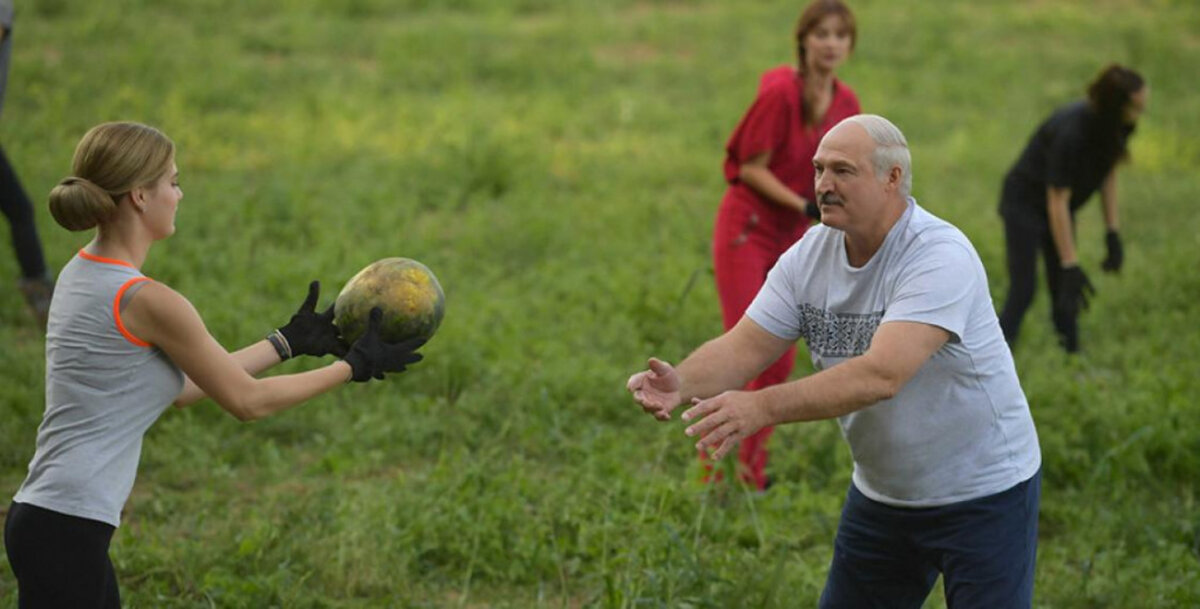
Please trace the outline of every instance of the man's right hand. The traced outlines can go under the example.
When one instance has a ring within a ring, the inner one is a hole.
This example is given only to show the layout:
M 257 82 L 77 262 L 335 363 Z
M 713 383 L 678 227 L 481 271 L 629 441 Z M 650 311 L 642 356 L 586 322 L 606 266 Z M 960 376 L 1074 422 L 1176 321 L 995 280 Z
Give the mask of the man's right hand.
M 670 419 L 670 413 L 681 401 L 681 379 L 675 369 L 668 363 L 651 357 L 648 362 L 649 369 L 632 375 L 627 382 L 627 388 L 644 411 L 662 422 Z

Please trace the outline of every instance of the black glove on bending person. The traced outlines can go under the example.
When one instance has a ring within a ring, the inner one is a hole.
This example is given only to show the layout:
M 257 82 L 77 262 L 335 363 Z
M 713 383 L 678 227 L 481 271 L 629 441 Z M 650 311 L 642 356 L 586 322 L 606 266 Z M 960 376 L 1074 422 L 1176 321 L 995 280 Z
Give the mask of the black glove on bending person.
M 356 382 L 365 382 L 373 378 L 382 380 L 385 373 L 403 372 L 408 365 L 421 361 L 424 357 L 415 351 L 425 343 L 425 339 L 417 338 L 393 344 L 385 342 L 378 333 L 383 311 L 378 307 L 374 307 L 370 312 L 366 331 L 350 348 L 344 359 L 352 368 L 352 380 Z
M 1068 353 L 1076 353 L 1079 349 L 1077 317 L 1080 312 L 1087 308 L 1090 297 L 1096 292 L 1083 270 L 1077 266 L 1061 268 L 1054 305 L 1054 320 L 1060 343 Z
M 819 205 L 815 201 L 809 200 L 805 200 L 805 214 L 810 217 L 814 222 L 821 222 L 821 213 Z
M 1055 307 L 1061 314 L 1074 316 L 1087 308 L 1090 298 L 1095 295 L 1095 290 L 1085 273 L 1079 266 L 1069 266 L 1061 269 Z
M 1123 264 L 1123 249 L 1121 240 L 1119 234 L 1116 230 L 1108 230 L 1106 233 L 1106 243 L 1107 255 L 1101 264 L 1103 271 L 1115 273 L 1119 272 Z
M 323 356 L 329 354 L 341 357 L 347 353 L 347 348 L 340 338 L 338 328 L 333 324 L 334 308 L 332 304 L 322 313 L 316 313 L 315 308 L 319 295 L 320 281 L 312 281 L 309 286 L 308 296 L 297 312 L 291 318 L 288 324 L 276 330 L 286 340 L 285 349 L 280 354 L 282 359 L 286 359 L 285 354 L 289 357 L 301 355 Z M 269 336 L 268 338 L 279 351 L 280 345 Z

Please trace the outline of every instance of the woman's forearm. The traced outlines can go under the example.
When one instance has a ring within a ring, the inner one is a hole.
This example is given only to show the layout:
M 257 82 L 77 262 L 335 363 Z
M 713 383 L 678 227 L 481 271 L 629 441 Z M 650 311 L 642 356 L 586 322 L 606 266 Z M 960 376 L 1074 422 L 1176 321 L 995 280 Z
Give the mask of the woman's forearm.
M 804 211 L 806 206 L 806 200 L 790 189 L 765 167 L 753 164 L 744 164 L 741 168 L 738 178 L 756 192 L 773 203 L 800 211 Z
M 1119 222 L 1117 188 L 1117 169 L 1113 168 L 1103 182 L 1101 189 L 1101 199 L 1104 218 L 1107 229 L 1111 231 L 1119 231 Z
M 251 376 L 256 376 L 280 363 L 281 359 L 268 341 L 264 339 L 241 349 L 231 354 L 232 358 Z M 174 404 L 178 407 L 184 407 L 208 396 L 197 386 L 190 378 L 185 377 L 184 387 Z
M 1060 259 L 1060 265 L 1064 267 L 1073 266 L 1078 264 L 1073 238 L 1072 223 L 1069 206 L 1071 189 L 1050 187 L 1047 190 L 1047 213 L 1051 234 Z

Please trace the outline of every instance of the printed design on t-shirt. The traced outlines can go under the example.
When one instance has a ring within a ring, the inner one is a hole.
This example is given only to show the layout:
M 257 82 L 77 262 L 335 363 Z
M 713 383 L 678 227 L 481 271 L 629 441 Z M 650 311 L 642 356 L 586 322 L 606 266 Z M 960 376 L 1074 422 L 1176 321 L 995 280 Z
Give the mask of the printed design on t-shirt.
M 884 311 L 864 314 L 842 313 L 834 313 L 802 302 L 798 307 L 800 334 L 805 340 L 811 354 L 823 357 L 837 357 L 841 358 L 858 356 L 866 352 L 883 317 Z

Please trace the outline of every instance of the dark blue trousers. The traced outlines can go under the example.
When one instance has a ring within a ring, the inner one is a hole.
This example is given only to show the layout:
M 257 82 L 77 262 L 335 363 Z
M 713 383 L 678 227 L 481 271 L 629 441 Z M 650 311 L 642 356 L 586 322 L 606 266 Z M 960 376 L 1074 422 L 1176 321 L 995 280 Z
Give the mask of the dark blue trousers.
M 819 605 L 822 609 L 921 608 L 940 572 L 943 576 L 948 607 L 952 609 L 986 608 L 991 609 L 1028 609 L 1032 603 L 1037 542 L 1037 520 L 1040 498 L 1041 470 L 1034 477 L 998 494 L 940 507 L 911 509 L 893 507 L 869 499 L 851 484 L 838 528 L 831 567 Z

